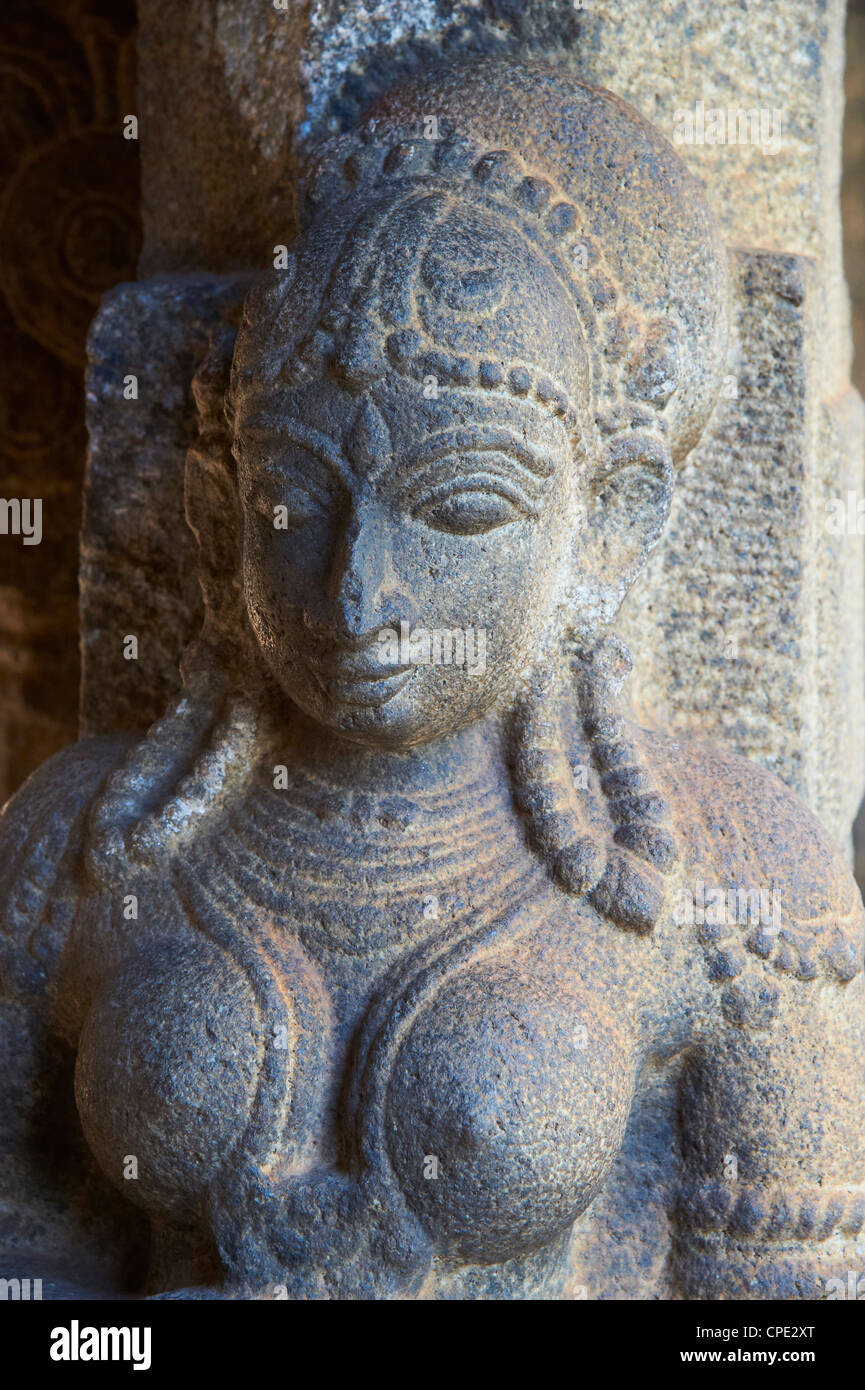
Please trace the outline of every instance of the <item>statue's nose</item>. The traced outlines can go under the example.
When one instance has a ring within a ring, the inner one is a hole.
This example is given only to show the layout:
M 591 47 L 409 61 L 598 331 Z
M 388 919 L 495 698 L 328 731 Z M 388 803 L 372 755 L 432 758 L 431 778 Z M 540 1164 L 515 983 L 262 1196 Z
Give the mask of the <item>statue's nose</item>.
M 371 504 L 355 504 L 338 543 L 329 579 L 329 595 L 332 605 L 334 630 L 341 636 L 355 641 L 374 636 L 381 628 L 411 620 L 410 603 L 393 565 L 390 526 L 383 510 Z

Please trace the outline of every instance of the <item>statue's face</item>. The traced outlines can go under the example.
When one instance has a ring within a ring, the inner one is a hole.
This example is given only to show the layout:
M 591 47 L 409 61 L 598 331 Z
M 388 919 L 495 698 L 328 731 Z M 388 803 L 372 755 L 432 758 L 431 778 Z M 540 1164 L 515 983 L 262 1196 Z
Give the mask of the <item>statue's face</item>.
M 582 487 L 565 424 L 542 405 L 476 389 L 439 387 L 437 398 L 428 399 L 423 386 L 393 370 L 358 393 L 327 379 L 302 387 L 246 391 L 238 409 L 236 446 L 243 517 L 243 584 L 249 619 L 267 665 L 286 695 L 319 723 L 357 742 L 393 747 L 415 745 L 467 725 L 513 695 L 522 674 L 542 660 L 569 585 Z

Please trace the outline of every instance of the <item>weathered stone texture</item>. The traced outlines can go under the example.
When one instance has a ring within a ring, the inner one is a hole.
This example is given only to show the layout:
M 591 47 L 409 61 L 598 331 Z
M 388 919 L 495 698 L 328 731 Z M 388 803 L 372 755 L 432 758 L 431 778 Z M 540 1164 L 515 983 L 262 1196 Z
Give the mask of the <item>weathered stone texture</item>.
M 179 661 L 184 647 L 201 625 L 201 598 L 195 568 L 193 535 L 186 526 L 183 494 L 186 451 L 196 434 L 196 413 L 190 385 L 227 300 L 236 299 L 243 281 L 206 275 L 119 286 L 107 296 L 91 333 L 87 402 L 89 445 L 81 551 L 82 697 L 80 717 L 82 735 L 145 728 L 162 710 L 180 686 Z M 137 658 L 124 656 L 124 637 L 138 638 Z M 137 398 L 126 399 L 124 379 L 135 376 Z
M 850 0 L 845 37 L 846 54 L 845 69 L 845 109 L 842 169 L 841 198 L 845 272 L 851 295 L 854 348 L 853 381 L 860 393 L 865 389 L 865 0 Z
M 819 812 L 840 843 L 846 843 L 864 780 L 861 721 L 863 600 L 863 538 L 830 532 L 828 502 L 861 488 L 862 402 L 852 388 L 832 403 L 822 401 L 823 357 L 815 351 L 821 322 L 816 267 L 810 259 L 740 249 L 731 255 L 734 332 L 729 353 L 728 398 L 719 401 L 711 426 L 683 474 L 666 540 L 650 562 L 646 583 L 629 597 L 621 626 L 635 653 L 635 700 L 641 717 L 660 726 L 711 734 L 775 771 Z

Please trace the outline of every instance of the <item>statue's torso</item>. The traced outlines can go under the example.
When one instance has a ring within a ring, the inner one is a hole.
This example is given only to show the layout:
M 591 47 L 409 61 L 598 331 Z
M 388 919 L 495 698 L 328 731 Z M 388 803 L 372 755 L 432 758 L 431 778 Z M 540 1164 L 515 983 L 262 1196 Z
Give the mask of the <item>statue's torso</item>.
M 596 1258 L 587 1220 L 572 1224 L 603 1187 L 601 1244 L 637 1200 L 656 1274 L 634 1271 L 635 1296 L 650 1296 L 669 1237 L 664 1207 L 675 1183 L 675 1154 L 665 1157 L 650 1219 L 639 1173 L 648 1133 L 666 1106 L 665 1126 L 674 1134 L 675 1078 L 672 1071 L 646 1112 L 631 1113 L 637 1088 L 661 1084 L 657 1064 L 688 1048 L 694 1018 L 726 1020 L 728 997 L 764 999 L 760 979 L 780 977 L 762 958 L 735 923 L 719 934 L 664 918 L 647 938 L 619 930 L 553 886 L 544 863 L 527 845 L 505 781 L 466 781 L 424 794 L 351 794 L 291 768 L 285 788 L 258 787 L 235 799 L 171 862 L 81 904 L 72 955 L 80 974 L 68 995 L 93 1002 L 80 1039 L 78 1100 L 88 1138 L 107 1172 L 138 1154 L 137 1201 L 172 1219 L 207 1210 L 229 1277 L 252 1288 L 286 1283 L 291 1297 L 348 1291 L 357 1297 L 419 1292 L 440 1296 L 567 1296 Z M 751 882 L 760 869 L 716 792 L 725 767 L 675 752 L 677 808 L 682 852 L 677 881 Z M 138 919 L 123 920 L 124 888 L 137 890 Z M 790 913 L 771 959 L 790 949 Z M 385 1236 L 370 1244 L 380 1209 Z
M 621 1142 L 636 1078 L 634 1048 L 585 987 L 597 963 L 596 951 L 579 954 L 580 915 L 586 937 L 601 930 L 599 919 L 555 890 L 541 861 L 528 847 L 505 785 L 472 782 L 422 796 L 350 794 L 293 771 L 285 788 L 259 790 L 239 800 L 171 866 L 170 887 L 163 874 L 139 884 L 138 920 L 121 923 L 117 910 L 94 914 L 92 981 L 95 1003 L 82 1040 L 84 1113 L 91 1108 L 117 1157 L 160 1144 L 148 1162 L 163 1175 L 141 1181 L 135 1195 L 179 1211 L 233 1143 L 270 1172 L 342 1170 L 358 1160 L 352 1146 L 368 1144 L 433 1243 L 460 1264 L 500 1264 L 556 1242 L 602 1182 Z M 123 1079 L 132 1070 L 137 1076 L 132 1097 L 124 1094 Z M 214 1104 L 210 1092 L 215 1074 L 224 1082 Z

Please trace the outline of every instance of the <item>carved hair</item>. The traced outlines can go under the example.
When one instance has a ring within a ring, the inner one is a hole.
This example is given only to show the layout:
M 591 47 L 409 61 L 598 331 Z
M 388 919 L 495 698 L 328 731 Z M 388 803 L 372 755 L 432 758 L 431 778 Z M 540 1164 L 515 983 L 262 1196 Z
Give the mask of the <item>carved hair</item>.
M 680 334 L 673 315 L 648 319 L 620 291 L 600 243 L 585 230 L 585 215 L 551 180 L 538 178 L 509 149 L 484 150 L 461 138 L 428 141 L 400 139 L 391 144 L 366 140 L 335 169 L 332 159 L 310 172 L 306 200 L 317 210 L 327 193 L 338 202 L 321 215 L 329 222 L 347 224 L 306 331 L 297 329 L 296 256 L 285 268 L 262 276 L 250 294 L 244 319 L 257 329 L 250 342 L 242 326 L 233 375 L 233 391 L 242 396 L 246 378 L 270 375 L 293 387 L 329 374 L 357 390 L 381 375 L 387 366 L 418 381 L 433 375 L 440 384 L 475 388 L 535 401 L 562 419 L 573 438 L 585 424 L 582 393 L 550 371 L 548 364 L 512 352 L 504 363 L 499 352 L 445 349 L 409 311 L 409 294 L 433 235 L 422 225 L 424 210 L 474 205 L 521 233 L 525 243 L 553 274 L 560 297 L 572 305 L 577 333 L 567 346 L 572 360 L 587 357 L 591 383 L 592 424 L 611 445 L 634 429 L 651 429 L 676 452 L 665 408 L 675 393 L 680 379 Z M 257 351 L 262 321 L 286 328 L 286 356 L 279 366 Z M 397 245 L 406 262 L 399 276 L 383 276 L 380 265 Z M 454 264 L 448 290 L 459 293 L 465 267 Z M 475 325 L 484 325 L 485 304 L 475 306 Z M 315 245 L 315 219 L 307 237 Z
M 643 933 L 654 927 L 663 903 L 662 875 L 670 873 L 679 855 L 669 828 L 669 807 L 658 791 L 617 707 L 616 693 L 630 670 L 630 658 L 622 641 L 609 636 L 588 652 L 573 652 L 564 682 L 559 671 L 518 702 L 512 715 L 511 770 L 517 803 L 528 824 L 531 841 L 547 863 L 558 887 L 575 896 L 585 896 L 602 915 L 621 927 Z M 576 705 L 586 751 L 593 761 L 594 769 L 582 769 L 582 785 L 577 787 L 569 749 L 562 728 L 565 701 Z M 588 774 L 598 778 L 603 806 L 593 806 Z M 609 822 L 616 826 L 611 840 Z

